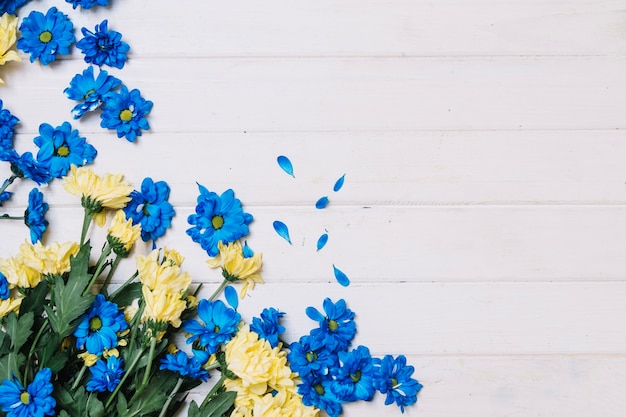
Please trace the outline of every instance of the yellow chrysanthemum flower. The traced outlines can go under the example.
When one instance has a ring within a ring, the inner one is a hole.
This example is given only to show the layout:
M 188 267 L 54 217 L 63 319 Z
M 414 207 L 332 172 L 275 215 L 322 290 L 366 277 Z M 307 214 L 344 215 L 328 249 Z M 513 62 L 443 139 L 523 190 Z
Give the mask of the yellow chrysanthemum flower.
M 103 209 L 122 209 L 130 200 L 130 194 L 133 190 L 132 186 L 123 180 L 123 174 L 106 174 L 102 177 L 95 174 L 91 168 L 83 167 L 78 167 L 71 165 L 69 174 L 63 178 L 64 180 L 63 186 L 65 190 L 72 194 L 81 196 L 81 204 L 92 216 L 98 226 L 103 226 L 107 217 Z
M 78 243 L 74 242 L 67 242 L 63 243 L 55 242 L 49 245 L 44 245 L 40 242 L 33 244 L 26 242 L 20 246 L 19 251 L 21 261 L 27 266 L 33 269 L 43 275 L 54 275 L 69 272 L 70 268 L 70 258 L 78 253 L 80 248 Z
M 165 246 L 163 249 L 163 259 L 164 261 L 176 266 L 181 266 L 184 261 L 185 258 L 177 251 L 173 249 L 169 249 Z
M 225 273 L 228 279 L 233 281 L 238 280 L 243 282 L 243 286 L 240 292 L 240 297 L 243 298 L 246 294 L 248 290 L 254 288 L 256 283 L 265 283 L 260 274 L 262 267 L 262 254 L 258 253 L 246 258 L 243 254 L 243 249 L 240 242 L 236 241 L 225 245 L 220 241 L 218 245 L 219 254 L 215 257 L 206 261 L 210 268 L 216 268 L 221 267 Z
M 0 18 L 0 65 L 4 65 L 7 61 L 20 61 L 21 59 L 15 50 L 9 50 L 16 43 L 16 30 L 18 21 L 17 16 L 11 15 L 5 12 Z M 0 77 L 0 85 L 4 85 L 5 83 Z
M 0 300 L 0 318 L 1 318 L 7 315 L 11 312 L 19 312 L 19 308 L 20 308 L 23 297 L 20 296 L 15 298 L 14 297 L 10 297 L 4 300 Z
M 145 303 L 145 308 L 142 317 L 143 322 L 150 320 L 155 322 L 168 323 L 177 328 L 181 325 L 181 321 L 180 316 L 186 308 L 186 301 L 181 298 L 181 294 L 161 289 L 154 291 L 149 290 L 146 286 L 142 286 L 142 291 Z
M 139 278 L 143 285 L 150 290 L 166 290 L 173 293 L 182 293 L 187 291 L 191 283 L 191 276 L 186 272 L 181 272 L 180 266 L 171 262 L 163 261 L 160 257 L 160 251 L 156 248 L 147 256 L 137 256 L 136 260 Z M 176 259 L 182 261 L 183 257 L 178 256 L 170 259 Z M 171 250 L 168 254 L 173 254 Z
M 24 257 L 18 254 L 18 256 L 0 260 L 0 271 L 6 278 L 9 284 L 9 288 L 21 287 L 22 288 L 31 288 L 38 285 L 42 278 L 41 272 L 31 267 L 25 262 Z
M 127 220 L 123 210 L 118 210 L 115 215 L 108 231 L 107 239 L 112 248 L 113 252 L 117 255 L 123 257 L 127 257 L 132 247 L 139 238 L 141 234 L 141 227 L 139 224 L 135 225 L 132 224 L 132 219 Z

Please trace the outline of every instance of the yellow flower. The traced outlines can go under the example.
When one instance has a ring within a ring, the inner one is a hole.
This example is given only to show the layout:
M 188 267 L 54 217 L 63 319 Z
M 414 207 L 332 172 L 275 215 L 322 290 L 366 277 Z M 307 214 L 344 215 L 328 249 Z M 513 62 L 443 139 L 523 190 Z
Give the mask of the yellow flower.
M 262 267 L 262 254 L 260 253 L 247 258 L 243 254 L 243 250 L 240 242 L 236 241 L 225 245 L 220 241 L 218 245 L 219 254 L 214 258 L 207 260 L 207 264 L 212 268 L 216 268 L 221 267 L 231 280 L 239 280 L 243 282 L 243 286 L 240 293 L 241 299 L 245 296 L 249 288 L 253 289 L 256 283 L 263 283 L 264 281 L 260 274 Z
M 168 323 L 177 328 L 181 325 L 181 321 L 180 316 L 186 308 L 186 301 L 181 298 L 181 294 L 161 289 L 154 291 L 149 290 L 146 286 L 142 286 L 142 291 L 145 302 L 145 308 L 142 317 L 142 321 L 152 320 L 153 322 Z
M 20 296 L 16 297 L 10 297 L 4 300 L 0 300 L 0 318 L 4 317 L 11 312 L 18 312 L 22 301 L 23 297 Z
M 132 225 L 132 219 L 127 220 L 123 210 L 118 210 L 115 215 L 108 231 L 108 235 L 107 239 L 112 248 L 113 252 L 119 256 L 126 257 L 134 244 L 139 239 L 141 232 L 141 225 Z
M 91 168 L 83 167 L 78 167 L 71 165 L 70 173 L 64 177 L 63 188 L 71 194 L 81 196 L 81 203 L 88 213 L 92 214 L 95 221 L 98 226 L 103 226 L 106 219 L 104 208 L 113 209 L 119 209 L 125 207 L 130 199 L 129 194 L 133 191 L 133 187 L 123 180 L 123 174 L 106 174 L 102 177 L 95 174 Z
M 38 270 L 34 269 L 27 264 L 22 256 L 18 255 L 18 256 L 0 260 L 0 272 L 4 274 L 9 284 L 9 288 L 19 287 L 24 288 L 32 288 L 39 284 L 42 278 L 42 274 Z
M 80 360 L 81 358 L 84 362 L 84 365 L 88 367 L 95 365 L 95 364 L 99 358 L 99 356 L 86 351 L 77 355 Z
M 16 29 L 18 21 L 17 16 L 11 15 L 5 12 L 0 19 L 0 65 L 4 65 L 7 61 L 20 61 L 21 59 L 15 50 L 10 50 L 10 49 L 16 41 Z M 4 85 L 5 83 L 0 77 L 0 85 Z
M 137 256 L 136 260 L 139 278 L 143 285 L 150 290 L 166 290 L 173 293 L 182 293 L 187 291 L 191 283 L 191 276 L 186 272 L 181 272 L 180 266 L 172 262 L 162 261 L 160 258 L 160 253 L 159 249 L 155 249 L 147 256 Z M 179 256 L 175 258 L 182 262 L 182 257 Z M 169 254 L 173 253 L 170 250 Z
M 163 260 L 173 265 L 177 266 L 181 266 L 185 258 L 177 251 L 173 249 L 169 249 L 165 246 L 163 249 Z
M 74 242 L 67 242 L 63 243 L 55 242 L 45 247 L 40 241 L 34 244 L 25 241 L 20 247 L 19 254 L 23 263 L 43 275 L 54 275 L 69 272 L 70 268 L 70 258 L 78 253 L 80 248 L 78 243 Z

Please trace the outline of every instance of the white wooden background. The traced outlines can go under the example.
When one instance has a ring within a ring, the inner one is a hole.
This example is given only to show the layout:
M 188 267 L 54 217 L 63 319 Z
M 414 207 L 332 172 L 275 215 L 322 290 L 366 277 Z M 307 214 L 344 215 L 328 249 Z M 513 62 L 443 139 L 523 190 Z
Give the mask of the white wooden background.
M 375 355 L 405 353 L 424 386 L 416 406 L 405 415 L 429 417 L 542 416 L 623 416 L 626 405 L 626 280 L 626 115 L 626 3 L 622 0 L 322 0 L 218 1 L 112 0 L 112 8 L 80 12 L 62 1 L 37 0 L 22 9 L 22 16 L 32 9 L 46 10 L 53 3 L 70 15 L 76 27 L 92 27 L 104 18 L 131 44 L 130 60 L 123 71 L 110 71 L 155 103 L 149 120 L 153 128 L 133 145 L 98 127 L 98 116 L 74 124 L 100 152 L 95 167 L 98 172 L 123 172 L 137 187 L 145 176 L 170 182 L 177 215 L 174 227 L 160 243 L 181 251 L 195 280 L 213 288 L 221 277 L 204 266 L 205 254 L 184 234 L 197 195 L 196 180 L 218 193 L 232 187 L 254 217 L 249 244 L 264 253 L 266 285 L 256 288 L 241 306 L 248 317 L 268 305 L 287 311 L 288 340 L 311 329 L 303 308 L 321 304 L 324 297 L 345 298 L 358 317 L 358 343 L 367 344 Z M 77 49 L 70 58 L 47 68 L 26 62 L 6 64 L 0 71 L 8 86 L 0 88 L 0 98 L 21 120 L 18 148 L 29 150 L 41 121 L 57 125 L 70 118 L 71 103 L 62 93 L 72 76 L 86 67 Z M 76 238 L 79 228 L 77 201 L 54 184 L 48 191 L 52 227 L 48 240 Z M 0 256 L 10 256 L 27 235 L 24 227 L 2 224 Z M 345 416 L 401 415 L 398 409 L 385 410 L 380 395 L 375 403 L 345 406 Z M 271 223 L 278 218 L 290 226 L 294 246 L 289 246 L 272 231 Z M 289 156 L 295 165 L 295 180 L 280 171 L 274 159 L 281 154 Z M 333 279 L 332 263 L 348 273 L 352 285 L 343 289 Z M 315 240 L 327 228 L 330 238 L 327 247 L 316 254 Z M 327 194 L 332 202 L 326 210 L 315 210 L 313 202 Z M 340 193 L 332 193 L 333 182 L 345 172 L 347 181 Z

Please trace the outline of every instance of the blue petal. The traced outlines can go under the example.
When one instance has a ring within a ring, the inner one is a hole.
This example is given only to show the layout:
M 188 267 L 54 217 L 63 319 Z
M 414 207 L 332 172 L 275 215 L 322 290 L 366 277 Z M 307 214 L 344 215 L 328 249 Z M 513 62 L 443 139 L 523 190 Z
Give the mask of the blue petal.
M 230 285 L 224 289 L 224 294 L 226 299 L 228 303 L 232 308 L 236 310 L 238 306 L 238 297 L 235 289 Z
M 329 201 L 328 197 L 326 196 L 324 196 L 317 200 L 316 204 L 315 202 L 315 207 L 318 209 L 323 209 L 328 205 Z
M 319 238 L 317 242 L 317 251 L 321 250 L 326 244 L 328 240 L 328 235 L 327 233 L 323 233 Z
M 315 321 L 322 322 L 325 318 L 325 316 L 320 313 L 316 308 L 310 306 L 308 307 L 307 307 L 305 311 L 307 316 L 311 319 Z
M 285 239 L 289 244 L 292 244 L 290 238 L 288 229 L 286 225 L 280 221 L 273 221 L 273 225 L 274 229 L 278 235 Z
M 342 271 L 335 267 L 333 263 L 334 274 L 339 284 L 345 287 L 349 285 L 350 281 L 348 277 Z
M 345 174 L 344 174 L 336 181 L 334 185 L 333 190 L 335 192 L 339 191 L 343 186 L 345 177 Z
M 295 177 L 292 164 L 290 160 L 285 156 L 281 155 L 282 156 L 278 156 L 277 161 L 280 167 L 288 174 L 295 178 Z

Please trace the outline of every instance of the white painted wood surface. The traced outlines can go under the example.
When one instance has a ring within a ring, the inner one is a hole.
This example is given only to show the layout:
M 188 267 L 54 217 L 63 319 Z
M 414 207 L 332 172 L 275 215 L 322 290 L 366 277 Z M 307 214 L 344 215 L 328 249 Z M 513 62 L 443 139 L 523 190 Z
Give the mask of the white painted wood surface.
M 55 4 L 70 15 L 76 26 L 92 27 L 106 17 L 131 45 L 131 57 L 124 71 L 110 71 L 154 102 L 150 130 L 133 145 L 99 128 L 97 116 L 74 124 L 100 152 L 95 167 L 100 172 L 123 172 L 137 187 L 145 176 L 169 181 L 177 211 L 175 226 L 161 242 L 186 254 L 185 266 L 199 283 L 216 284 L 220 277 L 204 265 L 204 253 L 185 236 L 186 217 L 194 208 L 197 181 L 217 192 L 232 188 L 255 218 L 249 242 L 264 255 L 266 285 L 258 287 L 241 305 L 248 317 L 269 304 L 288 312 L 288 337 L 294 338 L 310 329 L 303 307 L 320 304 L 324 296 L 345 297 L 358 316 L 358 343 L 368 344 L 376 354 L 406 353 L 424 387 L 417 404 L 406 416 L 622 416 L 626 407 L 626 339 L 623 323 L 626 316 L 626 157 L 624 104 L 626 87 L 626 3 L 622 1 L 440 0 L 249 1 L 221 2 L 186 0 L 183 7 L 163 0 L 112 0 L 112 8 L 80 12 L 62 1 L 37 0 L 25 7 L 21 14 Z M 72 105 L 61 93 L 73 75 L 86 67 L 78 50 L 72 56 L 47 68 L 26 62 L 6 64 L 0 70 L 8 85 L 0 89 L 0 98 L 22 121 L 16 145 L 22 150 L 33 149 L 32 140 L 41 121 L 56 124 L 69 119 Z M 48 190 L 53 225 L 49 239 L 73 239 L 81 225 L 67 223 L 80 213 L 75 200 L 54 183 Z M 27 235 L 23 226 L 2 224 L 0 256 L 10 256 Z M 347 406 L 345 416 L 401 415 L 398 410 L 383 409 L 381 397 L 376 403 Z M 270 229 L 275 218 L 289 224 L 295 245 L 289 246 Z M 274 162 L 278 154 L 288 155 L 295 164 L 296 179 L 286 176 Z M 333 281 L 333 262 L 349 275 L 353 285 L 344 289 Z M 325 228 L 329 231 L 329 246 L 316 254 L 315 241 Z M 312 206 L 321 195 L 329 195 L 332 204 L 322 212 Z M 340 193 L 332 193 L 333 182 L 345 172 L 347 184 Z

